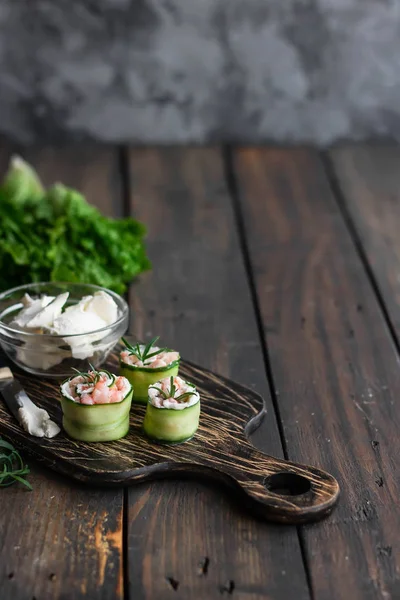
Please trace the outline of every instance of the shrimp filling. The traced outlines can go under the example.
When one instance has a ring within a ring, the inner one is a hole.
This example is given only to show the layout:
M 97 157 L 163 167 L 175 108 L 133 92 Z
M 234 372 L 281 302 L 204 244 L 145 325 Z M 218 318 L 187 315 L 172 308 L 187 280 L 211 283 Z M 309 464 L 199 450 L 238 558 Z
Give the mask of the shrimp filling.
M 131 389 L 131 385 L 127 379 L 121 376 L 117 377 L 112 376 L 108 373 L 102 371 L 98 372 L 90 371 L 89 372 L 75 377 L 66 381 L 62 386 L 62 392 L 66 397 L 75 402 L 86 405 L 116 403 L 121 402 L 127 395 Z
M 184 409 L 195 404 L 200 400 L 200 396 L 194 385 L 190 384 L 178 376 L 173 378 L 169 377 L 165 378 L 149 387 L 148 396 L 149 394 L 149 402 L 154 406 L 158 408 L 168 408 L 178 410 Z
M 178 360 L 180 356 L 178 352 L 166 350 L 155 353 L 161 348 L 157 347 L 151 347 L 151 354 L 156 353 L 154 356 L 150 356 L 143 361 L 139 359 L 136 355 L 126 350 L 122 351 L 120 355 L 122 362 L 137 367 L 157 368 L 164 367 L 168 367 L 172 363 Z M 138 345 L 142 354 L 146 346 L 143 345 Z

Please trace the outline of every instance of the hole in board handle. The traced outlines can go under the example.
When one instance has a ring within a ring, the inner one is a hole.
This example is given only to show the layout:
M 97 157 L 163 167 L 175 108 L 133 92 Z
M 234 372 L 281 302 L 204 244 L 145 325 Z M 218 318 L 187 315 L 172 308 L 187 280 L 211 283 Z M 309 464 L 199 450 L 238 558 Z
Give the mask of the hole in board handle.
M 310 491 L 311 487 L 311 482 L 306 478 L 297 474 L 288 472 L 281 472 L 266 477 L 264 480 L 265 487 L 271 492 L 278 495 L 295 496 L 304 494 Z

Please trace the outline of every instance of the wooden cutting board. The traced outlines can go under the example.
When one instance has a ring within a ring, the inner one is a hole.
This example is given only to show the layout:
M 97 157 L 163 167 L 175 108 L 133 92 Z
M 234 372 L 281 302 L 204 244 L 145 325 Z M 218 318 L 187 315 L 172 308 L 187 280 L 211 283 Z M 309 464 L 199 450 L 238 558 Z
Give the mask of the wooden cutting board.
M 193 364 L 182 360 L 180 374 L 197 386 L 201 397 L 201 417 L 198 432 L 192 440 L 179 445 L 160 445 L 150 442 L 141 431 L 145 407 L 132 405 L 130 434 L 122 440 L 104 443 L 87 443 L 71 440 L 63 431 L 51 440 L 32 437 L 25 433 L 10 413 L 0 396 L 0 435 L 6 438 L 28 455 L 60 473 L 89 484 L 121 486 L 158 478 L 173 476 L 205 477 L 229 486 L 237 492 L 237 498 L 253 512 L 270 520 L 294 524 L 313 521 L 328 515 L 338 499 L 339 489 L 337 481 L 329 474 L 321 470 L 268 456 L 255 449 L 248 441 L 247 435 L 259 425 L 265 414 L 262 398 L 251 390 Z M 15 375 L 35 403 L 48 411 L 52 418 L 61 425 L 62 415 L 57 380 L 40 379 L 15 369 Z M 118 372 L 117 355 L 111 355 L 105 367 L 111 371 Z

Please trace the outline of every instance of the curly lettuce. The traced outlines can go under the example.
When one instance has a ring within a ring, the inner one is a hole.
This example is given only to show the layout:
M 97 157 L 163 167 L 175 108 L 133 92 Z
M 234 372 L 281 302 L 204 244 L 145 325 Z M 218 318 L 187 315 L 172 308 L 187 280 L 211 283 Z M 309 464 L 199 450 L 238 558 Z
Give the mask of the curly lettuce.
M 22 284 L 41 281 L 66 281 L 97 284 L 123 294 L 133 278 L 152 267 L 147 257 L 143 241 L 146 231 L 141 223 L 131 218 L 115 219 L 105 217 L 76 190 L 57 184 L 45 191 L 34 169 L 18 157 L 14 157 L 0 189 L 0 289 L 4 290 Z

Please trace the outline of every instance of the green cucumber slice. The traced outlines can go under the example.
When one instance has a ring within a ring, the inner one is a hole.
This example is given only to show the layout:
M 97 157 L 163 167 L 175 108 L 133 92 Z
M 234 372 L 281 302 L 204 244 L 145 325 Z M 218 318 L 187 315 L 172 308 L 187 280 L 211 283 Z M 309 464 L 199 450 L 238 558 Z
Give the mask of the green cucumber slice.
M 180 360 L 176 360 L 166 367 L 155 368 L 155 369 L 148 367 L 135 367 L 120 360 L 120 375 L 126 377 L 134 388 L 133 402 L 140 404 L 147 404 L 148 396 L 148 390 L 149 386 L 167 377 L 176 376 L 178 375 Z
M 122 401 L 118 403 L 86 405 L 75 402 L 61 393 L 61 404 L 63 412 L 63 427 L 67 434 L 74 439 L 87 442 L 99 442 L 116 440 L 126 436 L 129 431 L 129 417 L 133 394 L 132 387 L 128 393 Z
M 148 400 L 143 426 L 145 434 L 151 439 L 160 443 L 181 443 L 188 440 L 193 437 L 199 425 L 200 409 L 200 399 L 197 403 L 181 410 L 155 407 Z

